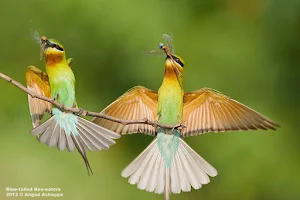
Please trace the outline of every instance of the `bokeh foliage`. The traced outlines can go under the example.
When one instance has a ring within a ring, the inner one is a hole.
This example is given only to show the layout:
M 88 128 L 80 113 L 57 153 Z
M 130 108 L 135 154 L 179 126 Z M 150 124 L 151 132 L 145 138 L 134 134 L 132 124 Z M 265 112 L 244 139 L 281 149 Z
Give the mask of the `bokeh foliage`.
M 189 144 L 218 170 L 219 175 L 211 179 L 211 183 L 199 190 L 170 196 L 173 200 L 180 199 L 242 199 L 246 200 L 273 199 L 300 199 L 300 161 L 299 157 L 300 145 L 300 136 L 296 128 L 299 123 L 299 118 L 300 14 L 300 0 L 287 1 L 275 0 L 155 0 L 142 1 L 138 0 L 123 1 L 119 0 L 66 0 L 62 1 L 36 0 L 0 0 L 0 19 L 1 28 L 0 71 L 24 83 L 24 73 L 25 67 L 32 64 L 44 70 L 44 61 L 39 61 L 39 48 L 30 34 L 30 29 L 35 29 L 42 35 L 55 38 L 64 44 L 68 57 L 74 57 L 73 69 L 77 80 L 76 89 L 79 106 L 98 112 L 131 87 L 141 85 L 153 89 L 158 89 L 161 82 L 164 69 L 164 57 L 147 55 L 145 51 L 156 49 L 163 33 L 173 33 L 176 53 L 183 57 L 186 63 L 185 81 L 184 85 L 186 90 L 194 90 L 203 87 L 210 87 L 220 91 L 268 116 L 283 126 L 277 131 L 257 131 L 211 134 L 186 139 Z M 29 132 L 31 126 L 26 95 L 6 82 L 0 80 L 1 97 L 0 102 L 0 160 L 0 200 L 5 198 L 5 187 L 61 187 L 65 199 L 163 199 L 163 196 L 138 190 L 135 186 L 131 186 L 120 175 L 121 170 L 149 144 L 152 138 L 142 135 L 123 136 L 109 151 L 87 153 L 94 171 L 94 176 L 88 177 L 83 162 L 77 153 L 62 152 L 39 143 Z

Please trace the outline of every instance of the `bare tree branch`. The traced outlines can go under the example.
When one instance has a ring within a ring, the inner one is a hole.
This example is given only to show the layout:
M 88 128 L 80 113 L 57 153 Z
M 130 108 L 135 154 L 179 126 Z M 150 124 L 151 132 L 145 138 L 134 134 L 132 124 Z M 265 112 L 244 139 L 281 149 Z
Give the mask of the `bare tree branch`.
M 94 112 L 85 110 L 81 108 L 76 108 L 66 107 L 53 98 L 49 98 L 41 95 L 39 95 L 33 92 L 24 86 L 20 83 L 0 72 L 0 77 L 23 91 L 29 95 L 33 98 L 35 98 L 43 100 L 48 102 L 54 105 L 63 111 L 67 112 L 71 112 L 82 116 L 89 116 L 101 118 L 105 119 L 125 125 L 134 124 L 146 124 L 151 125 L 155 127 L 170 128 L 184 128 L 184 124 L 180 124 L 173 126 L 168 125 L 159 123 L 155 121 L 151 121 L 145 118 L 146 119 L 134 120 L 123 120 L 101 113 Z

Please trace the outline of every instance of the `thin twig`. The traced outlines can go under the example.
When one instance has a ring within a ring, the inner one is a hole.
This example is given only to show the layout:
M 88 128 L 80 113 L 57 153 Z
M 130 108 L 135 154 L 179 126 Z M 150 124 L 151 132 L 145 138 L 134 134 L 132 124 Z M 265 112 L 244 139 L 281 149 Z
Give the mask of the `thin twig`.
M 46 97 L 35 93 L 24 86 L 20 83 L 0 72 L 0 77 L 23 91 L 29 95 L 33 98 L 41 99 L 50 103 L 57 107 L 63 111 L 67 112 L 71 112 L 82 116 L 90 116 L 94 117 L 101 118 L 115 122 L 125 125 L 134 124 L 146 124 L 151 125 L 155 127 L 170 128 L 182 128 L 185 126 L 181 124 L 180 124 L 173 126 L 168 125 L 159 123 L 155 121 L 151 121 L 145 118 L 146 119 L 134 120 L 124 120 L 107 115 L 106 114 L 89 111 L 86 110 L 81 108 L 76 108 L 66 107 L 53 98 Z

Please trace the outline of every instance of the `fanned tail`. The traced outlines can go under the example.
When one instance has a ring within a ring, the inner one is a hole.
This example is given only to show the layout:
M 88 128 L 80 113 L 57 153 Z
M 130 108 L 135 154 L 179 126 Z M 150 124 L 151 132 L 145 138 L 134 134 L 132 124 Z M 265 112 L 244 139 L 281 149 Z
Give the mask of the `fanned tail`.
M 39 126 L 31 130 L 31 134 L 38 136 L 39 141 L 46 144 L 50 147 L 57 146 L 58 149 L 62 151 L 66 148 L 71 152 L 76 148 L 82 157 L 84 161 L 87 168 L 89 174 L 93 174 L 92 170 L 87 158 L 86 154 L 85 149 L 92 151 L 97 150 L 108 149 L 111 145 L 115 144 L 114 139 L 120 138 L 120 135 L 102 127 L 95 124 L 85 119 L 75 115 L 68 113 L 59 112 Z
M 191 191 L 191 187 L 198 189 L 202 187 L 202 184 L 208 184 L 210 181 L 209 176 L 213 177 L 217 175 L 217 170 L 199 155 L 180 138 L 179 139 L 179 143 L 177 151 L 171 161 L 170 168 L 166 163 L 158 147 L 157 138 L 155 138 L 147 148 L 133 161 L 122 171 L 122 176 L 126 178 L 129 177 L 129 184 L 136 184 L 139 189 L 160 194 L 164 193 L 166 200 L 168 200 L 171 193 L 178 194 L 182 191 L 187 192 Z M 170 135 L 166 135 L 163 137 L 177 137 Z

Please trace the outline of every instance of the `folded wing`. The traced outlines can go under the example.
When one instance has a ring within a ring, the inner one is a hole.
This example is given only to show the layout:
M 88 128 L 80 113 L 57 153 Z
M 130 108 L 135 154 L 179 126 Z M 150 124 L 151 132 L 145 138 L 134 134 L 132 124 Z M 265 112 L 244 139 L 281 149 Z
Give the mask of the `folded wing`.
M 264 130 L 271 129 L 275 130 L 279 125 L 273 121 L 252 109 L 217 91 L 207 88 L 203 88 L 197 91 L 189 92 L 185 93 L 184 97 L 183 118 L 183 122 L 186 127 L 181 133 L 183 137 L 197 135 L 204 133 L 211 132 L 218 132 L 240 130 L 255 130 L 260 129 Z
M 126 120 L 138 120 L 146 118 L 149 120 L 153 121 L 156 119 L 157 109 L 157 102 L 158 96 L 157 92 L 153 91 L 141 86 L 136 86 L 128 91 L 107 107 L 101 112 L 107 115 L 121 119 Z M 91 121 L 97 124 L 120 134 L 142 133 L 150 135 L 155 135 L 155 128 L 150 125 L 142 124 L 135 124 L 125 125 L 100 118 L 95 118 Z
M 33 66 L 29 66 L 26 70 L 26 82 L 27 88 L 34 92 L 34 93 L 48 97 L 50 97 L 50 88 L 49 84 L 48 75 L 44 72 Z M 32 122 L 32 124 L 34 128 L 40 125 L 40 122 L 45 112 L 50 112 L 51 110 L 51 104 L 42 100 L 36 98 L 32 98 L 29 94 L 28 96 L 28 100 L 29 106 Z

